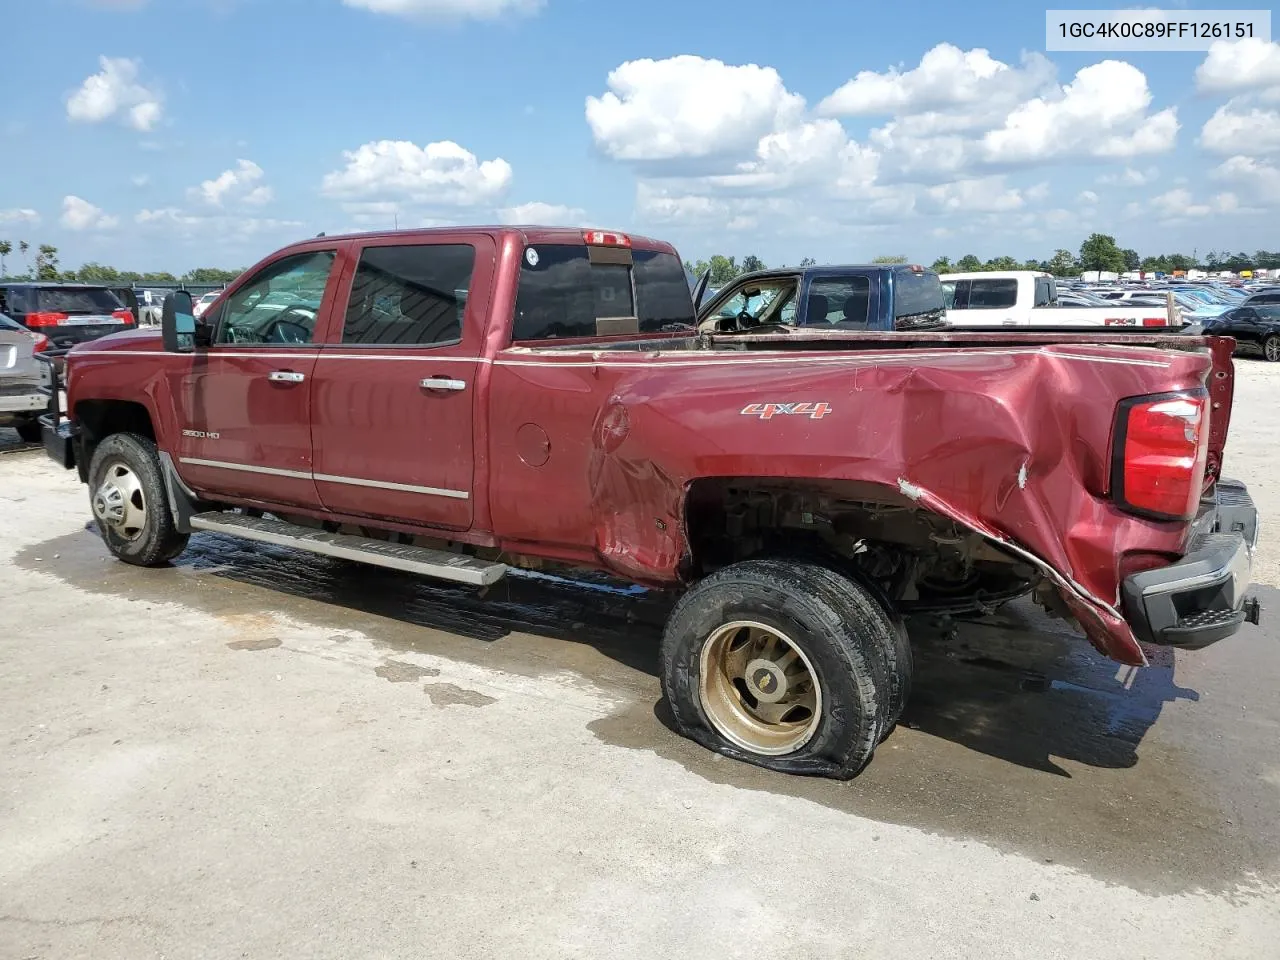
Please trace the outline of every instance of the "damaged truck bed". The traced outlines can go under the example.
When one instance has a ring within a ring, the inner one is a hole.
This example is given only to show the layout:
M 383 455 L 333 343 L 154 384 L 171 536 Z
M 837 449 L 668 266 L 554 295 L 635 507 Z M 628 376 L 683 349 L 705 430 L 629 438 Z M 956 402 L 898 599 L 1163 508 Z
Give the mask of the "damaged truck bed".
M 663 686 L 681 731 L 716 751 L 778 770 L 848 777 L 863 767 L 896 720 L 910 691 L 911 655 L 905 613 L 984 611 L 1025 594 L 1075 623 L 1100 651 L 1124 664 L 1145 664 L 1142 642 L 1198 649 L 1233 633 L 1259 613 L 1246 594 L 1258 520 L 1246 490 L 1221 474 L 1232 399 L 1231 341 L 1173 335 L 819 331 L 774 325 L 727 335 L 699 325 L 678 256 L 667 244 L 618 234 L 535 228 L 466 228 L 313 239 L 274 254 L 231 286 L 196 325 L 181 293 L 167 302 L 162 333 L 127 333 L 76 348 L 68 357 L 68 413 L 45 418 L 45 445 L 62 465 L 79 469 L 105 542 L 121 560 L 155 566 L 178 554 L 192 531 L 213 530 L 484 586 L 514 565 L 594 567 L 645 585 L 685 590 L 663 637 Z

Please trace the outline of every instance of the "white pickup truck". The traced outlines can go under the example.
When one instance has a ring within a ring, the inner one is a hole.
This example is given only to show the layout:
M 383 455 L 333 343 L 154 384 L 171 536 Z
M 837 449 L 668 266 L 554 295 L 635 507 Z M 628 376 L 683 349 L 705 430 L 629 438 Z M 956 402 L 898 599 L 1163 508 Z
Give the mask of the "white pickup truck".
M 948 325 L 957 328 L 988 327 L 1131 327 L 1180 329 L 1185 324 L 1180 309 L 1170 293 L 1161 307 L 1131 307 L 1120 304 L 1095 307 L 1067 307 L 1059 305 L 1055 279 L 1051 274 L 1032 271 L 945 273 L 940 278 L 944 292 Z

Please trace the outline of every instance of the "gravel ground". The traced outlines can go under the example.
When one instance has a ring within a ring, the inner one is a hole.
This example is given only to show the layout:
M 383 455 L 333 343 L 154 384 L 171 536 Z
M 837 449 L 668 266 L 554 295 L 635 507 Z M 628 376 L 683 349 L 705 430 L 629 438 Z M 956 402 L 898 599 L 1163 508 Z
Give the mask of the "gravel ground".
M 666 599 L 531 578 L 506 581 L 485 597 L 404 577 L 202 535 L 172 570 L 141 571 L 112 561 L 87 529 L 87 495 L 74 479 L 0 429 L 0 958 L 481 957 L 849 957 L 1274 958 L 1280 937 L 1280 706 L 1274 692 L 1280 677 L 1280 419 L 1273 414 L 1280 367 L 1240 360 L 1228 473 L 1248 482 L 1265 518 L 1255 572 L 1264 625 L 1195 655 L 1160 653 L 1140 672 L 1100 660 L 1084 642 L 1022 606 L 944 637 L 919 624 L 920 669 L 909 715 L 859 780 L 842 784 L 775 776 L 708 755 L 668 730 L 653 671 Z

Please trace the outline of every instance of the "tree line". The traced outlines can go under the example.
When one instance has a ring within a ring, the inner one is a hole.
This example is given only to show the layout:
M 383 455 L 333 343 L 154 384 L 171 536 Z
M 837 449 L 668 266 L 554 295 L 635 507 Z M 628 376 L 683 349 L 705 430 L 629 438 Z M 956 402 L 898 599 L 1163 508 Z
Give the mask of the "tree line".
M 9 274 L 7 259 L 14 253 L 15 245 L 9 240 L 0 240 L 0 278 L 14 280 L 34 280 L 45 282 L 87 283 L 113 285 L 126 285 L 138 283 L 150 283 L 226 284 L 239 276 L 244 271 L 208 267 L 196 268 L 180 275 L 162 271 L 142 272 L 123 270 L 94 262 L 85 263 L 78 269 L 61 270 L 58 247 L 46 244 L 35 246 L 35 256 L 31 256 L 32 245 L 26 240 L 18 241 L 16 249 L 24 261 L 22 273 Z
M 1280 251 L 1257 250 L 1253 254 L 1210 251 L 1202 256 L 1177 253 L 1142 256 L 1136 250 L 1120 247 L 1113 235 L 1094 233 L 1082 243 L 1078 252 L 1058 248 L 1050 258 L 1041 260 L 1020 260 L 1012 256 L 1000 256 L 984 260 L 969 253 L 953 261 L 945 255 L 933 261 L 930 268 L 939 273 L 1024 270 L 1045 271 L 1061 277 L 1074 277 L 1088 271 L 1124 272 L 1137 271 L 1168 273 L 1196 269 L 1239 272 L 1245 270 L 1280 269 Z M 750 255 L 739 261 L 733 256 L 715 255 L 706 260 L 685 263 L 686 270 L 697 276 L 710 269 L 712 286 L 720 286 L 740 275 L 768 268 L 758 256 Z M 897 264 L 910 262 L 905 255 L 883 255 L 872 258 L 871 262 L 878 264 Z M 815 265 L 814 258 L 806 258 L 799 263 L 801 267 Z

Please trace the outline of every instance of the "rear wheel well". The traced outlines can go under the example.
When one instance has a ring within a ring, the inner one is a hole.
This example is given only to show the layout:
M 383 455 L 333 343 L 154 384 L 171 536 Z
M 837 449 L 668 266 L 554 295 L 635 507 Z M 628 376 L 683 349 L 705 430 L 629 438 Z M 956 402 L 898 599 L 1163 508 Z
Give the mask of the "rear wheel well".
M 988 609 L 1031 590 L 1038 578 L 1037 571 L 976 532 L 918 505 L 898 492 L 876 484 L 841 481 L 799 481 L 762 478 L 715 478 L 695 481 L 688 490 L 685 515 L 690 555 L 689 570 L 697 578 L 734 563 L 761 557 L 791 556 L 822 560 L 871 587 L 902 612 L 963 612 Z
M 87 479 L 85 472 L 98 445 L 109 436 L 119 433 L 132 433 L 156 442 L 156 435 L 149 411 L 143 404 L 134 401 L 116 400 L 85 400 L 76 404 L 74 411 L 75 419 L 80 428 L 81 455 L 77 458 L 82 465 L 82 479 Z

